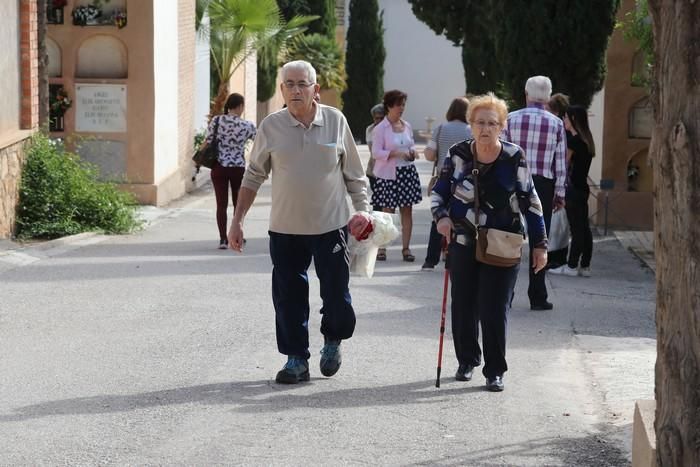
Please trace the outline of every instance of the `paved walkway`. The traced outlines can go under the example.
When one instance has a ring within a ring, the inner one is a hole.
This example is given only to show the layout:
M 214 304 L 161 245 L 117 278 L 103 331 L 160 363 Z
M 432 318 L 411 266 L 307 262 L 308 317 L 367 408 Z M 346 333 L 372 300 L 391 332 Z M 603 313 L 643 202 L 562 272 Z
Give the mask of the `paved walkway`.
M 654 240 L 654 231 L 616 231 L 613 233 L 623 247 L 629 250 L 634 254 L 653 271 L 655 271 Z
M 430 222 L 427 199 L 415 208 L 413 249 L 419 261 L 410 265 L 400 260 L 400 244 L 392 246 L 373 279 L 352 277 L 351 288 L 359 323 L 354 337 L 343 344 L 344 365 L 334 378 L 321 378 L 317 360 L 322 341 L 319 331 L 319 284 L 310 274 L 312 381 L 292 388 L 276 385 L 272 380 L 285 359 L 276 352 L 270 286 L 267 222 L 270 207 L 269 186 L 264 186 L 246 222 L 247 250 L 241 255 L 217 249 L 213 194 L 208 186 L 165 208 L 146 209 L 153 220 L 144 231 L 129 236 L 83 236 L 4 252 L 0 264 L 0 464 L 355 465 L 624 465 L 628 462 L 634 400 L 653 398 L 655 343 L 653 275 L 612 237 L 596 237 L 592 278 L 551 277 L 548 282 L 553 312 L 530 312 L 526 299 L 527 271 L 523 262 L 509 325 L 507 389 L 501 394 L 486 392 L 478 370 L 472 383 L 458 383 L 451 377 L 456 367 L 448 322 L 441 389 L 434 387 L 443 270 L 420 272 Z M 430 163 L 417 164 L 424 183 L 429 179 Z

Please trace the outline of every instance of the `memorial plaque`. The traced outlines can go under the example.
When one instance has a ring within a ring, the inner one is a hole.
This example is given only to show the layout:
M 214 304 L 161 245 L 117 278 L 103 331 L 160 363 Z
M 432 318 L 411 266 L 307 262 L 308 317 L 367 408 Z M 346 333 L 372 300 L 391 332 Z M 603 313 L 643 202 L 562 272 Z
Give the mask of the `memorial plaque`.
M 98 84 L 76 84 L 76 132 L 112 133 L 126 133 L 126 85 Z
M 126 175 L 126 167 L 127 147 L 125 142 L 121 141 L 112 141 L 97 139 L 88 140 L 82 141 L 76 151 L 82 160 L 95 164 L 99 168 L 100 174 L 100 179 L 105 180 L 120 181 L 125 179 Z

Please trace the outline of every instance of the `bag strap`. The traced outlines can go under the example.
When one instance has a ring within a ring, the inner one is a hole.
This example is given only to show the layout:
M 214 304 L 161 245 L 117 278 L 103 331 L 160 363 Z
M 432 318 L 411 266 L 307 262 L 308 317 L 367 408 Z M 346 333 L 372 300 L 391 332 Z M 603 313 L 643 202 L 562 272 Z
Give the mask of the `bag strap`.
M 479 170 L 476 165 L 477 163 L 475 151 L 475 144 L 471 143 L 474 145 L 470 149 L 472 156 L 473 165 L 472 168 L 472 172 L 474 191 L 474 202 L 475 222 L 475 226 L 478 232 L 479 227 L 480 217 L 479 185 Z
M 218 145 L 218 132 L 220 120 L 221 115 L 215 117 L 215 123 L 214 132 L 213 136 L 212 143 L 216 141 Z

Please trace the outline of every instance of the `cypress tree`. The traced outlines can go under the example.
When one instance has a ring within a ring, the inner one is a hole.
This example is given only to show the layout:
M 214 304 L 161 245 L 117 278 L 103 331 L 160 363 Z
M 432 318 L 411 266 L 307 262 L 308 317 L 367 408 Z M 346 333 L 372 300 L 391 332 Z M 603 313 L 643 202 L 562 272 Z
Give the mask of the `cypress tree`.
M 307 34 L 311 34 L 318 33 L 333 39 L 335 38 L 336 19 L 335 16 L 335 0 L 277 0 L 278 5 L 283 16 L 288 21 L 293 17 L 298 15 L 313 16 L 319 16 L 320 18 L 312 22 L 308 25 Z
M 257 102 L 264 102 L 272 98 L 276 90 L 276 83 L 279 66 L 277 58 L 278 50 L 276 47 L 273 46 L 262 49 L 258 54 L 257 69 Z
M 496 47 L 496 39 L 493 33 L 495 24 L 498 19 L 497 8 L 500 4 L 498 0 L 483 0 L 479 1 L 469 0 L 409 0 L 414 15 L 428 26 L 438 35 L 443 35 L 455 45 L 462 48 L 462 61 L 465 79 L 465 93 L 480 94 L 498 89 L 502 76 L 500 64 L 495 55 Z
M 277 0 L 280 13 L 287 22 L 296 16 L 317 16 L 321 17 L 308 24 L 305 35 L 320 34 L 334 41 L 336 24 L 334 0 Z M 259 102 L 264 102 L 271 98 L 276 92 L 276 81 L 279 64 L 276 58 L 280 48 L 272 46 L 260 52 L 257 67 L 257 98 Z M 340 54 L 339 49 L 328 56 L 337 60 L 336 55 Z
M 278 6 L 283 16 L 287 22 L 293 17 L 299 15 L 309 15 L 316 14 L 311 12 L 308 0 L 277 0 Z
M 383 26 L 377 0 L 351 0 L 349 7 L 350 18 L 346 41 L 346 58 L 347 88 L 342 95 L 344 113 L 348 120 L 351 129 L 356 139 L 364 139 L 365 128 L 370 122 L 370 108 L 382 100 L 385 52 L 383 40 Z
M 317 15 L 321 18 L 310 23 L 307 33 L 308 34 L 318 33 L 335 40 L 336 19 L 335 14 L 335 0 L 307 0 L 308 5 L 310 10 L 309 15 Z
M 572 103 L 588 107 L 595 93 L 601 89 L 605 78 L 605 54 L 610 36 L 615 24 L 615 16 L 619 6 L 619 0 L 589 0 L 584 2 L 553 0 L 511 0 L 505 3 L 498 33 L 498 59 L 503 65 L 505 87 L 518 105 L 525 105 L 524 86 L 528 77 L 535 75 L 547 75 L 552 81 L 554 91 L 568 94 Z
M 605 76 L 605 51 L 614 26 L 619 0 L 566 1 L 562 0 L 409 0 L 414 14 L 437 34 L 443 34 L 456 45 L 462 46 L 462 55 L 467 91 L 471 93 L 482 93 L 486 91 L 499 91 L 505 97 L 512 97 L 517 105 L 524 105 L 524 84 L 528 77 L 535 75 L 545 75 L 551 78 L 555 92 L 562 92 L 570 96 L 572 103 L 588 106 L 596 92 L 601 89 Z

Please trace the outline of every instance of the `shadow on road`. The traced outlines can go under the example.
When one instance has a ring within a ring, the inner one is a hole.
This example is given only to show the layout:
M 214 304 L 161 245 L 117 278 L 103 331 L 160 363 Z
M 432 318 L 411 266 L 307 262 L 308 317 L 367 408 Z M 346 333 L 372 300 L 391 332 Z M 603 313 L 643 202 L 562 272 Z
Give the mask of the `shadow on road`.
M 152 407 L 188 404 L 228 404 L 237 406 L 234 410 L 245 413 L 275 413 L 291 411 L 297 409 L 333 409 L 378 406 L 400 406 L 438 402 L 446 397 L 484 391 L 482 386 L 468 386 L 452 381 L 444 381 L 442 389 L 436 390 L 432 379 L 401 384 L 343 389 L 334 388 L 308 394 L 309 387 L 320 387 L 333 381 L 325 378 L 313 378 L 311 382 L 298 386 L 279 385 L 269 380 L 246 381 L 201 385 L 128 395 L 105 395 L 50 401 L 18 408 L 11 414 L 0 415 L 0 423 L 20 422 L 44 417 L 74 415 L 88 415 L 134 411 Z M 608 441 L 605 431 L 609 426 L 601 425 L 596 428 L 602 432 L 581 437 L 533 439 L 518 443 L 499 443 L 497 447 L 478 449 L 450 449 L 449 454 L 413 465 L 438 465 L 442 466 L 473 465 L 502 465 L 504 459 L 526 459 L 531 456 L 534 465 L 542 456 L 555 457 L 561 461 L 555 465 L 608 466 L 627 465 L 626 455 L 617 447 Z
M 583 437 L 556 437 L 532 439 L 525 442 L 513 443 L 500 443 L 496 446 L 482 449 L 473 449 L 451 450 L 447 455 L 408 465 L 417 466 L 452 466 L 475 465 L 483 466 L 500 465 L 511 465 L 510 459 L 517 460 L 518 464 L 529 465 L 542 465 L 542 456 L 559 459 L 553 464 L 547 461 L 547 465 L 606 467 L 628 465 L 629 461 L 623 451 L 605 439 L 605 434 L 588 434 Z M 606 426 L 600 425 L 597 427 L 604 430 Z
M 201 385 L 127 395 L 103 395 L 50 401 L 14 409 L 14 413 L 0 415 L 0 422 L 16 422 L 53 416 L 97 414 L 124 412 L 159 406 L 167 406 L 196 403 L 205 404 L 235 404 L 238 411 L 251 413 L 288 411 L 297 408 L 313 408 L 317 409 L 393 405 L 403 405 L 407 403 L 427 403 L 434 399 L 454 394 L 462 394 L 484 390 L 481 386 L 466 387 L 462 384 L 446 381 L 452 388 L 444 387 L 436 391 L 434 380 L 418 381 L 402 384 L 341 389 L 334 388 L 327 391 L 299 394 L 293 392 L 308 392 L 310 386 L 322 385 L 333 380 L 318 377 L 303 385 L 280 385 L 270 380 L 247 381 Z

